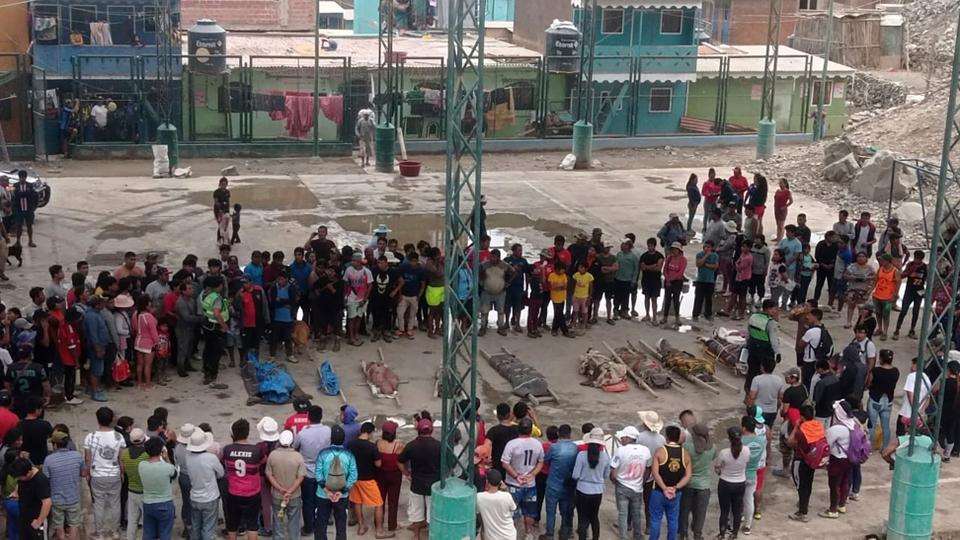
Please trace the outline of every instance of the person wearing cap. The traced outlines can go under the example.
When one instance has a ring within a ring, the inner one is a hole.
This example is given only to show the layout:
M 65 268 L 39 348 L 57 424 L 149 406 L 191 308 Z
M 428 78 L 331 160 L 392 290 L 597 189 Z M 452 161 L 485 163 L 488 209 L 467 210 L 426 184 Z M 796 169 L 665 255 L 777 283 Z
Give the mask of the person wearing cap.
M 180 515 L 185 533 L 190 537 L 190 531 L 192 527 L 192 514 L 190 494 L 191 488 L 191 484 L 187 466 L 187 446 L 192 435 L 198 429 L 191 423 L 185 423 L 174 433 L 175 445 L 173 449 L 173 462 L 178 468 L 178 476 L 177 480 L 180 488 L 180 492 L 181 506 Z
M 76 540 L 78 532 L 83 520 L 81 502 L 81 477 L 88 475 L 81 452 L 69 449 L 70 439 L 68 434 L 61 431 L 54 431 L 49 438 L 53 450 L 42 462 L 42 468 L 50 483 L 52 507 L 50 514 L 50 526 L 56 537 L 68 540 Z
M 404 443 L 396 439 L 398 424 L 390 420 L 386 420 L 381 427 L 382 435 L 376 444 L 380 462 L 377 472 L 376 478 L 384 504 L 388 532 L 393 533 L 397 528 L 398 505 L 403 475 L 399 466 L 399 456 L 404 447 Z
M 714 250 L 715 246 L 712 241 L 706 240 L 701 251 L 696 256 L 697 275 L 694 282 L 695 291 L 692 317 L 694 322 L 698 321 L 701 311 L 707 320 L 712 322 L 713 314 L 713 297 L 716 284 L 717 269 L 720 265 L 720 257 Z
M 41 399 L 41 404 L 49 404 L 52 391 L 48 376 L 48 369 L 33 360 L 33 346 L 21 346 L 17 352 L 17 361 L 5 369 L 4 378 L 4 385 L 7 391 L 11 393 L 13 401 L 13 411 L 21 418 L 26 416 L 29 411 L 31 398 Z
M 372 231 L 372 235 L 366 246 L 370 248 L 376 248 L 378 239 L 381 238 L 387 238 L 388 234 L 393 231 L 386 225 L 381 223 Z
M 417 438 L 405 446 L 398 457 L 398 465 L 403 475 L 410 480 L 410 494 L 408 504 L 408 516 L 415 540 L 421 540 L 423 532 L 430 522 L 430 500 L 432 485 L 440 479 L 441 446 L 439 441 L 432 436 L 433 430 L 433 421 L 427 418 L 422 418 L 416 422 Z
M 302 429 L 310 423 L 308 416 L 308 411 L 311 405 L 310 400 L 300 396 L 293 401 L 294 414 L 288 416 L 284 423 L 283 429 L 290 431 L 295 435 Z
M 209 437 L 202 429 L 196 429 L 191 435 L 186 449 L 188 453 L 186 459 L 186 464 L 191 486 L 190 493 L 191 505 L 191 540 L 207 540 L 216 538 L 217 521 L 221 504 L 218 480 L 224 477 L 225 472 L 224 467 L 217 455 L 209 451 L 210 447 L 214 444 L 213 437 Z
M 290 279 L 290 270 L 285 267 L 279 271 L 278 276 L 268 289 L 268 302 L 271 309 L 270 323 L 271 329 L 269 348 L 271 358 L 276 356 L 278 345 L 283 344 L 286 360 L 291 363 L 299 362 L 293 355 L 292 327 L 296 319 L 296 312 L 299 301 L 300 292 L 295 281 Z
M 373 281 L 369 298 L 373 322 L 371 342 L 375 342 L 381 338 L 388 343 L 392 341 L 392 330 L 393 312 L 401 287 L 399 272 L 396 268 L 391 267 L 390 260 L 397 261 L 393 253 L 388 251 L 386 255 L 378 257 L 371 269 L 371 274 Z
M 271 497 L 273 528 L 273 532 L 275 540 L 294 540 L 300 537 L 301 516 L 302 508 L 301 486 L 307 473 L 306 465 L 301 454 L 292 448 L 295 433 L 285 429 L 278 437 L 278 445 L 268 456 L 265 468 L 265 476 L 269 484 Z
M 373 276 L 369 269 L 364 266 L 363 255 L 359 253 L 353 253 L 351 265 L 344 271 L 343 278 L 345 285 L 345 292 L 347 327 L 347 341 L 350 345 L 357 346 L 361 345 L 362 341 L 359 337 L 360 320 L 366 318 L 367 306 L 373 283 Z
M 303 484 L 303 525 L 302 534 L 306 536 L 314 535 L 317 503 L 316 497 L 317 487 L 315 478 L 315 469 L 319 453 L 331 444 L 331 428 L 322 423 L 323 415 L 323 409 L 317 405 L 312 405 L 307 410 L 309 425 L 303 427 L 296 435 L 293 447 L 302 455 L 307 471 Z
M 128 540 L 136 540 L 140 520 L 143 514 L 143 487 L 139 471 L 139 464 L 148 459 L 144 445 L 146 438 L 145 432 L 139 428 L 133 428 L 130 433 L 130 445 L 120 451 L 120 469 L 127 482 L 127 502 L 126 506 L 127 526 L 126 536 Z
M 505 480 L 509 491 L 520 510 L 525 526 L 526 535 L 532 535 L 535 528 L 534 521 L 540 517 L 536 501 L 537 497 L 535 478 L 542 468 L 544 453 L 542 444 L 536 439 L 531 436 L 534 424 L 531 418 L 525 417 L 518 422 L 518 437 L 511 440 L 505 445 L 501 458 L 501 463 L 505 473 Z
M 251 351 L 259 358 L 260 346 L 264 332 L 271 321 L 269 302 L 267 295 L 261 287 L 255 285 L 249 276 L 245 274 L 240 277 L 241 289 L 235 297 L 232 303 L 233 316 L 240 321 L 240 359 L 241 365 L 246 362 Z
M 262 469 L 265 465 L 267 457 L 262 446 L 248 442 L 250 431 L 250 423 L 242 418 L 231 424 L 231 433 L 232 443 L 222 448 L 222 459 L 227 488 L 224 512 L 225 527 L 231 540 L 236 540 L 238 528 L 246 529 L 248 540 L 256 540 L 261 511 Z M 269 438 L 278 438 L 275 420 Z
M 513 516 L 517 509 L 517 505 L 512 496 L 501 488 L 502 474 L 495 470 L 489 470 L 486 476 L 485 488 L 477 494 L 476 504 L 482 527 L 482 537 L 486 540 L 515 540 L 518 536 Z
M 357 463 L 353 455 L 343 446 L 345 434 L 341 426 L 335 425 L 331 429 L 331 444 L 318 455 L 315 469 L 317 507 L 315 539 L 326 539 L 328 523 L 332 516 L 335 526 L 335 540 L 346 540 L 348 523 L 347 512 L 349 505 L 348 494 L 357 481 L 358 475 Z
M 386 537 L 383 525 L 383 499 L 376 480 L 377 466 L 382 462 L 376 445 L 369 439 L 376 428 L 372 422 L 364 422 L 360 427 L 358 436 L 353 440 L 347 443 L 346 447 L 355 458 L 357 469 L 357 480 L 349 494 L 349 500 L 353 507 L 353 511 L 358 524 L 357 534 L 363 536 L 368 530 L 363 514 L 363 507 L 374 507 L 374 524 L 376 536 L 380 538 Z
M 616 437 L 621 444 L 616 449 L 610 463 L 611 470 L 610 478 L 615 487 L 616 505 L 618 513 L 618 530 L 620 538 L 625 539 L 629 538 L 628 527 L 628 521 L 633 525 L 633 540 L 641 540 L 643 536 L 642 518 L 643 486 L 645 470 L 649 467 L 652 457 L 649 450 L 638 442 L 640 435 L 639 431 L 633 426 L 627 426 L 622 430 L 617 432 Z

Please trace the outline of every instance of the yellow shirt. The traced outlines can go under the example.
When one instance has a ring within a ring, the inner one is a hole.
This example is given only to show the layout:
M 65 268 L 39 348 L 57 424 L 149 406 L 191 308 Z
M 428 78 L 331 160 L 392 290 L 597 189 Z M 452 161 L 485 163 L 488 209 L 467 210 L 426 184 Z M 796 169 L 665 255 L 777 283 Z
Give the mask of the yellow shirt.
M 590 285 L 594 280 L 593 275 L 587 272 L 582 273 L 578 272 L 573 275 L 573 279 L 575 280 L 576 284 L 574 291 L 574 298 L 589 298 Z
M 564 303 L 566 300 L 566 293 L 568 278 L 566 274 L 560 274 L 553 271 L 548 277 L 548 281 L 550 288 L 550 298 L 552 303 Z

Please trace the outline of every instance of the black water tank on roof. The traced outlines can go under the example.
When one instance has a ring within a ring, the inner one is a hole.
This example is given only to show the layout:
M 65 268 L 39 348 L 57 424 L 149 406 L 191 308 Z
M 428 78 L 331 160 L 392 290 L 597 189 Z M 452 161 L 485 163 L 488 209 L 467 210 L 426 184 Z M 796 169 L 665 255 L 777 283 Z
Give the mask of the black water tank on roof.
M 197 72 L 216 74 L 224 73 L 227 69 L 225 56 L 226 52 L 226 31 L 213 20 L 207 19 L 199 19 L 195 25 L 188 30 L 188 51 L 190 55 L 189 64 L 190 69 Z
M 552 24 L 547 28 L 545 38 L 546 45 L 545 49 L 547 66 L 548 71 L 555 72 L 579 72 L 579 59 L 581 39 L 581 34 L 574 24 L 568 21 L 554 20 Z

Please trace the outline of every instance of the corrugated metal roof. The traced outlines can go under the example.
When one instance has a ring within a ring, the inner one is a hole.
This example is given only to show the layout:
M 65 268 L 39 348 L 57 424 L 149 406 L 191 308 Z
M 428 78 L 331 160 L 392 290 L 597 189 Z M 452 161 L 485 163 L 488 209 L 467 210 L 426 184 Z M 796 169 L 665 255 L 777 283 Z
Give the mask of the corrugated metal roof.
M 763 77 L 766 49 L 766 45 L 739 45 L 735 47 L 729 46 L 701 45 L 698 52 L 697 67 L 697 77 L 703 79 L 718 78 L 722 56 L 730 57 L 729 70 L 731 78 L 748 78 Z M 799 77 L 805 74 L 806 58 L 812 58 L 812 68 L 815 73 L 821 73 L 823 62 L 822 57 L 812 55 L 786 46 L 780 45 L 777 66 L 778 77 Z M 849 76 L 856 72 L 854 68 L 831 61 L 828 65 L 828 74 L 835 77 Z
M 595 0 L 594 4 L 601 8 L 609 8 L 616 9 L 627 8 L 650 9 L 697 9 L 701 8 L 702 2 L 699 0 Z M 581 7 L 581 0 L 572 0 L 571 5 L 576 8 Z
M 346 11 L 341 5 L 334 1 L 330 0 L 318 0 L 318 14 L 342 14 Z
M 692 82 L 696 80 L 697 75 L 693 73 L 656 73 L 654 72 L 648 73 L 640 72 L 640 82 L 649 83 L 684 82 Z M 594 82 L 628 82 L 630 79 L 630 75 L 626 73 L 595 73 L 593 76 Z

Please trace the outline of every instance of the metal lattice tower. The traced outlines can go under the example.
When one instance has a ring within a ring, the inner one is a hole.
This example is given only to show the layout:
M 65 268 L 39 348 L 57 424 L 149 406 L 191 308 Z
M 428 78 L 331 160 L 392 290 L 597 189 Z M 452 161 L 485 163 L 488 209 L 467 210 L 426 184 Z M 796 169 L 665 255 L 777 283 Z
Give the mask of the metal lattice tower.
M 577 94 L 575 121 L 593 122 L 592 111 L 593 77 L 595 53 L 595 27 L 598 9 L 592 0 L 582 0 L 580 24 L 581 29 L 580 64 L 577 82 Z
M 469 309 L 458 298 L 456 293 L 461 271 L 472 275 L 470 296 L 474 308 L 478 305 L 479 251 L 471 248 L 479 245 L 482 148 L 483 121 L 484 0 L 452 0 L 450 9 L 445 99 L 447 103 L 447 157 L 445 196 L 445 219 L 444 242 L 446 286 L 443 319 L 444 328 L 442 376 L 441 487 L 452 476 L 461 462 L 467 478 L 473 477 L 473 453 L 476 439 L 474 414 L 466 414 L 457 405 L 459 398 L 468 397 L 472 400 L 476 397 L 477 325 L 477 309 Z M 468 440 L 455 443 L 458 431 L 467 434 Z M 470 325 L 460 325 L 459 320 L 464 313 L 468 314 Z M 475 37 L 466 35 L 465 28 L 475 28 Z
M 775 95 L 775 87 L 777 72 L 777 67 L 781 29 L 781 22 L 782 0 L 771 0 L 768 18 L 767 35 L 761 103 L 761 120 L 772 120 Z
M 946 374 L 946 353 L 939 357 L 928 343 L 932 329 L 939 328 L 943 331 L 944 352 L 951 347 L 955 324 L 955 302 L 950 302 L 939 316 L 933 309 L 933 293 L 944 287 L 953 292 L 952 296 L 956 298 L 960 268 L 960 177 L 956 164 L 951 159 L 951 154 L 960 145 L 960 104 L 957 99 L 960 86 L 960 40 L 956 39 L 955 44 L 942 151 L 936 195 L 936 205 L 930 243 L 930 257 L 925 288 L 923 317 L 917 357 L 924 362 L 918 362 L 918 372 L 931 361 L 939 365 L 942 379 Z M 916 435 L 916 421 L 921 393 L 922 377 L 916 377 L 908 451 L 911 455 L 915 451 Z M 933 428 L 933 441 L 939 440 L 939 416 L 943 406 L 943 391 L 939 396 L 939 404 L 930 422 Z M 960 26 L 956 36 L 960 38 Z
M 169 0 L 157 0 L 155 5 L 157 16 L 156 24 L 157 32 L 157 77 L 156 82 L 158 94 L 158 105 L 161 122 L 169 125 L 172 110 L 171 89 L 173 82 L 174 63 L 173 46 L 174 42 L 180 40 L 173 26 L 173 19 Z M 176 99 L 175 92 L 172 99 Z
M 393 42 L 395 18 L 395 14 L 392 0 L 381 0 L 379 7 L 379 36 L 378 59 L 377 88 L 374 94 L 379 94 L 380 98 L 375 102 L 377 115 L 377 123 L 382 125 L 387 124 L 396 125 L 396 100 L 395 93 L 398 86 L 393 51 Z

